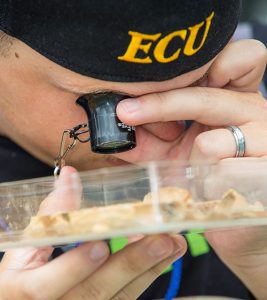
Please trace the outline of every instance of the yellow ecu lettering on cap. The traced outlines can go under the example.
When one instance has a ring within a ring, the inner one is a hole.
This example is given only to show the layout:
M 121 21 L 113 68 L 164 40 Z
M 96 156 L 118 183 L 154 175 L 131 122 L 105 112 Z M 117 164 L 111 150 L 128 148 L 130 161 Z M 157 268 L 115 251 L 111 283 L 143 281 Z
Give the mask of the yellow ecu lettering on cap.
M 157 61 L 161 63 L 167 63 L 175 60 L 178 59 L 179 56 L 182 49 L 180 48 L 176 49 L 178 50 L 170 56 L 169 57 L 165 57 L 165 52 L 167 47 L 172 40 L 176 37 L 178 37 L 184 40 L 186 39 L 187 31 L 188 30 L 179 30 L 181 31 L 176 31 L 167 35 L 167 36 L 161 39 L 156 46 L 154 52 L 154 56 Z
M 214 16 L 214 12 L 212 12 L 212 14 L 204 21 L 192 27 L 189 27 L 189 29 L 190 33 L 184 49 L 184 54 L 188 56 L 191 56 L 197 53 L 203 46 L 207 38 L 210 28 L 212 20 Z M 194 49 L 194 45 L 200 29 L 204 26 L 205 23 L 206 25 L 201 43 L 200 43 L 199 47 L 195 48 Z
M 209 17 L 208 17 L 202 22 L 191 27 L 170 33 L 164 37 L 159 40 L 162 34 L 163 33 L 151 34 L 153 35 L 130 31 L 128 32 L 131 37 L 130 43 L 124 55 L 118 57 L 119 60 L 125 61 L 133 63 L 149 64 L 153 62 L 152 57 L 152 53 L 149 54 L 153 42 L 155 47 L 153 54 L 156 61 L 160 63 L 168 63 L 178 59 L 183 49 L 183 54 L 187 56 L 191 56 L 197 53 L 204 45 L 207 39 L 211 24 L 215 14 L 213 11 Z M 182 42 L 182 47 L 178 48 L 174 53 L 167 57 L 166 56 L 166 50 L 168 46 L 173 40 L 175 38 L 179 38 Z M 195 45 L 201 30 L 203 28 L 203 36 L 201 41 L 198 47 Z
M 131 41 L 128 47 L 128 48 L 123 56 L 119 56 L 118 59 L 121 60 L 136 63 L 140 63 L 147 64 L 152 63 L 152 59 L 148 56 L 142 58 L 137 56 L 139 51 L 143 51 L 146 55 L 149 51 L 153 42 L 157 40 L 161 35 L 161 33 L 155 34 L 153 35 L 145 34 L 137 32 L 130 31 L 127 33 L 132 36 Z M 145 41 L 153 41 L 151 42 L 146 42 L 145 44 Z

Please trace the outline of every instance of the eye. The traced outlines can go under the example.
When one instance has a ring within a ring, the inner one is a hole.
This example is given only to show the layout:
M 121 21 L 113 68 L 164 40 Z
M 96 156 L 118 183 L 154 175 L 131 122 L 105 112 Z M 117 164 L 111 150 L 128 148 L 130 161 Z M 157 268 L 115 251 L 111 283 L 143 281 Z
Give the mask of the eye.
M 208 72 L 206 72 L 202 77 L 194 82 L 190 85 L 188 86 L 191 87 L 199 86 L 201 82 L 203 82 L 206 78 L 207 80 L 208 74 Z

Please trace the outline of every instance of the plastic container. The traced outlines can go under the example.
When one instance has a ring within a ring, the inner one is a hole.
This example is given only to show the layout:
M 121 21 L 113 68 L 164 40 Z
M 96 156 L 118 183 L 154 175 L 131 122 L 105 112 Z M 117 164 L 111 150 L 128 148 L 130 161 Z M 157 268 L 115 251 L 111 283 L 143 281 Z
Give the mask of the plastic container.
M 76 203 L 75 211 L 62 211 L 46 216 L 36 216 L 40 203 L 54 190 L 54 178 L 50 177 L 0 184 L 0 251 L 11 247 L 57 245 L 136 234 L 151 234 L 163 232 L 178 232 L 190 229 L 198 229 L 202 230 L 239 227 L 246 226 L 267 225 L 267 159 L 245 159 L 230 159 L 218 164 L 200 165 L 191 166 L 187 163 L 167 161 L 134 166 L 118 167 L 97 170 L 80 173 L 81 177 L 83 190 L 81 200 Z

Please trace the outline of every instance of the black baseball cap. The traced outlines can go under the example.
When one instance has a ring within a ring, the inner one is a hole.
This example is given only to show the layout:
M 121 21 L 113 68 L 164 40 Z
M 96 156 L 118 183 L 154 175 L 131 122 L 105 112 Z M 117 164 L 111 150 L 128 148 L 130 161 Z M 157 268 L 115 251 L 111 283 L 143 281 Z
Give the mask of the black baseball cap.
M 0 30 L 22 41 L 49 59 L 60 65 L 78 73 L 95 78 L 110 81 L 134 82 L 149 81 L 160 81 L 170 79 L 200 67 L 212 59 L 224 48 L 231 38 L 237 26 L 241 8 L 241 0 L 122 0 L 118 1 L 104 0 L 0 0 Z

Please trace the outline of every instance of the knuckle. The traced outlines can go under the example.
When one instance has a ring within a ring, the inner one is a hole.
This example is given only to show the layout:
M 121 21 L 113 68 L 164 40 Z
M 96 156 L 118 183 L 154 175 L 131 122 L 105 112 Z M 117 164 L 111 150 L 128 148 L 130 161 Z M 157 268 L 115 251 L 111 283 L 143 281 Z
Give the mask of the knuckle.
M 253 52 L 253 59 L 258 65 L 258 60 L 263 61 L 261 60 L 266 61 L 267 59 L 267 53 L 266 46 L 261 41 L 255 40 L 251 40 L 250 43 L 250 50 L 252 54 Z
M 242 98 L 244 104 L 244 102 L 245 102 L 250 105 L 249 109 L 251 109 L 247 112 L 255 112 L 258 114 L 259 112 L 259 116 L 264 115 L 267 113 L 266 106 L 266 99 L 259 93 L 245 93 Z
M 121 292 L 120 290 L 120 293 L 113 297 L 112 300 L 132 300 L 136 299 L 136 298 L 129 294 L 130 293 L 126 290 L 122 290 Z
M 211 95 L 210 90 L 212 90 L 208 87 L 194 87 L 195 91 L 195 95 L 196 93 L 201 99 L 203 101 L 206 103 L 210 103 L 210 97 Z
M 202 132 L 204 133 L 200 133 L 195 139 L 194 144 L 195 151 L 196 150 L 201 154 L 205 156 L 210 154 L 212 148 L 211 146 L 211 142 L 206 132 Z
M 108 289 L 101 287 L 98 283 L 91 280 L 90 281 L 86 280 L 77 287 L 78 289 L 79 299 L 84 300 L 90 299 L 101 300 L 107 300 L 111 298 L 111 295 L 108 295 Z M 68 294 L 66 298 L 64 296 L 64 300 L 71 300 L 77 298 L 77 296 L 75 290 L 74 291 Z
M 89 283 L 91 284 L 87 284 L 85 283 L 80 286 L 81 292 L 80 290 L 80 295 L 79 295 L 81 300 L 91 299 L 100 300 L 104 300 L 108 299 L 107 295 L 105 295 L 105 289 L 102 288 L 98 285 L 92 282 Z M 72 299 L 71 297 L 70 299 Z
M 206 115 L 208 109 L 209 109 L 213 108 L 216 104 L 216 99 L 213 98 L 212 90 L 211 88 L 203 87 L 194 87 L 196 96 L 197 94 L 198 100 L 197 102 L 198 106 L 199 113 L 200 115 L 204 114 Z
M 34 285 L 23 284 L 20 288 L 20 290 L 19 294 L 21 295 L 20 298 L 20 299 L 31 300 L 49 300 L 44 294 L 42 291 L 34 287 Z
M 212 70 L 214 75 L 216 74 L 216 77 L 222 76 L 225 77 L 225 74 L 228 74 L 230 68 L 232 67 L 227 63 L 224 62 L 226 61 L 222 59 L 218 59 L 217 61 L 216 59 L 212 66 Z M 210 83 L 211 79 L 209 76 L 209 81 Z
M 156 265 L 156 266 L 152 268 L 148 271 L 150 279 L 151 278 L 153 278 L 153 280 L 157 278 L 164 270 L 166 268 L 165 264 L 163 268 L 161 265 Z
M 242 94 L 241 98 L 239 93 L 236 94 L 234 99 L 236 99 L 239 104 L 242 100 L 243 105 L 244 104 L 251 108 L 251 111 L 246 111 L 248 112 L 258 111 L 258 110 L 263 108 L 263 106 L 262 106 L 264 103 L 262 98 L 264 98 L 258 93 L 249 93 L 251 92 L 243 93 L 241 92 Z M 240 99 L 237 98 L 239 98 L 240 96 Z
M 164 93 L 156 93 L 154 94 L 157 102 L 158 114 L 158 116 L 161 118 L 157 121 L 161 122 L 165 122 L 166 121 L 165 116 L 166 115 L 164 109 L 165 111 L 166 105 L 166 99 L 164 95 Z M 165 102 L 165 106 L 164 104 Z
M 142 266 L 139 261 L 134 259 L 132 259 L 132 257 L 128 255 L 127 255 L 120 257 L 120 263 L 122 272 L 126 272 L 132 274 L 138 275 L 143 271 L 145 267 L 145 263 L 143 262 Z

